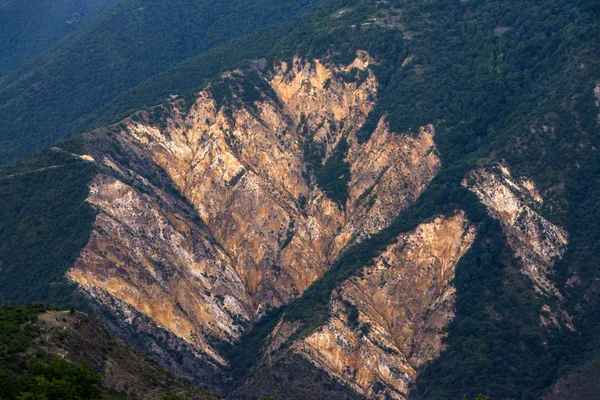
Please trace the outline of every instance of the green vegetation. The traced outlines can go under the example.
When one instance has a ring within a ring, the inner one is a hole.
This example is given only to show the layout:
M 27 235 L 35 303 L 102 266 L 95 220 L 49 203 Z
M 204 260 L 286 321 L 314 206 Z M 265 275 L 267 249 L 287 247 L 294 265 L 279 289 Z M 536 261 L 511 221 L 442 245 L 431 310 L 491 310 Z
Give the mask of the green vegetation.
M 100 377 L 94 373 L 90 367 L 84 364 L 73 364 L 58 358 L 44 355 L 33 356 L 25 354 L 32 341 L 39 333 L 38 329 L 35 323 L 39 314 L 47 310 L 46 306 L 38 305 L 29 305 L 24 307 L 8 306 L 0 306 L 0 398 L 8 400 L 108 400 L 114 398 L 105 393 L 100 387 Z
M 26 376 L 20 380 L 18 391 L 6 393 L 6 399 L 17 398 L 21 400 L 35 400 L 39 399 L 58 400 L 99 400 L 113 398 L 104 393 L 99 385 L 100 377 L 93 372 L 90 367 L 84 364 L 72 364 L 66 361 L 53 357 L 49 361 L 45 361 L 37 359 L 30 362 L 27 366 Z
M 354 328 L 358 327 L 359 323 L 359 312 L 356 306 L 353 304 L 349 302 L 345 302 L 345 304 L 348 310 L 347 321 L 348 325 Z
M 350 179 L 350 167 L 349 163 L 345 161 L 348 149 L 348 145 L 346 137 L 342 137 L 334 149 L 332 153 L 327 159 L 323 165 L 316 173 L 317 183 L 327 196 L 339 204 L 345 206 L 348 194 L 348 183 Z
M 39 59 L 0 81 L 0 164 L 15 161 L 32 152 L 71 135 L 83 127 L 90 128 L 85 120 L 123 92 L 195 55 L 208 51 L 227 41 L 280 24 L 297 14 L 311 7 L 320 0 L 262 0 L 252 1 L 224 0 L 122 0 L 119 4 L 80 27 Z M 230 46 L 228 58 L 240 62 L 238 54 L 248 54 L 248 49 Z M 273 44 L 277 36 L 265 36 L 259 45 L 261 49 Z M 211 56 L 216 68 L 223 67 L 218 60 Z M 218 70 L 211 66 L 208 70 L 212 77 Z M 256 44 L 249 49 L 257 49 Z
M 96 320 L 76 311 L 67 312 L 50 309 L 43 305 L 31 304 L 26 306 L 0 305 L 0 399 L 7 400 L 74 400 L 101 399 L 105 400 L 159 398 L 170 400 L 195 399 L 218 399 L 214 395 L 166 372 L 159 365 L 135 351 L 112 334 Z M 119 371 L 129 371 L 125 375 Z
M 345 135 L 341 138 L 333 150 L 331 155 L 323 163 L 323 159 L 326 154 L 326 148 L 325 143 L 314 141 L 315 132 L 309 129 L 303 114 L 301 120 L 297 128 L 302 134 L 304 138 L 304 158 L 307 170 L 306 173 L 310 176 L 315 176 L 317 184 L 329 198 L 344 207 L 348 196 L 348 183 L 351 177 L 350 166 L 345 160 L 349 146 Z M 334 124 L 331 129 L 337 129 Z
M 597 285 L 600 248 L 600 139 L 593 87 L 600 82 L 600 6 L 596 0 L 476 1 L 469 2 L 438 0 L 377 2 L 364 0 L 331 0 L 315 10 L 279 25 L 275 23 L 305 8 L 282 11 L 288 4 L 281 3 L 263 30 L 254 30 L 258 11 L 271 4 L 264 0 L 249 11 L 226 2 L 202 17 L 180 0 L 167 4 L 178 12 L 166 12 L 167 2 L 154 1 L 143 13 L 145 38 L 113 43 L 110 33 L 99 34 L 100 24 L 109 33 L 140 12 L 129 0 L 78 34 L 79 41 L 66 40 L 30 74 L 4 82 L 0 94 L 0 136 L 5 144 L 0 160 L 12 159 L 78 129 L 114 121 L 138 107 L 158 103 L 173 93 L 188 96 L 222 71 L 252 58 L 266 57 L 269 64 L 299 54 L 308 58 L 327 57 L 333 62 L 348 62 L 359 48 L 366 50 L 379 62 L 372 67 L 380 83 L 376 108 L 362 129 L 361 138 L 366 140 L 383 114 L 395 132 L 415 132 L 418 126 L 433 122 L 443 168 L 427 190 L 386 229 L 343 253 L 327 273 L 289 305 L 269 311 L 235 346 L 226 350 L 234 378 L 241 380 L 254 364 L 265 339 L 282 316 L 303 326 L 293 339 L 309 334 L 327 321 L 330 295 L 340 282 L 356 273 L 399 235 L 432 217 L 462 208 L 478 227 L 478 239 L 457 266 L 455 284 L 457 288 L 456 317 L 448 328 L 447 348 L 438 359 L 426 366 L 413 391 L 414 398 L 443 399 L 474 398 L 480 393 L 493 393 L 495 398 L 533 399 L 568 371 L 600 354 L 600 313 Z M 87 163 L 51 150 L 0 172 L 0 299 L 22 302 L 48 298 L 65 303 L 69 289 L 56 283 L 86 241 L 93 214 L 85 203 L 86 185 L 92 172 Z M 499 224 L 489 218 L 475 196 L 460 186 L 461 178 L 473 167 L 500 159 L 507 160 L 516 176 L 526 175 L 534 179 L 547 199 L 542 213 L 569 231 L 569 251 L 556 267 L 555 281 L 565 296 L 564 307 L 574 318 L 578 333 L 539 328 L 539 310 L 542 305 L 505 242 Z M 306 140 L 305 157 L 318 182 L 330 197 L 343 204 L 349 172 L 344 160 L 347 144 L 341 142 L 332 157 L 321 166 L 323 148 L 313 142 L 305 126 L 301 124 Z M 233 89 L 251 103 L 265 94 L 248 75 L 210 88 L 225 105 Z M 393 7 L 402 10 L 401 26 L 362 25 L 371 15 L 384 15 Z M 66 57 L 77 49 L 95 52 L 97 43 L 106 44 L 94 57 Z M 33 135 L 8 144 L 9 136 L 25 131 Z M 575 272 L 582 283 L 571 288 L 565 283 Z M 188 43 L 185 38 L 208 38 L 203 43 Z M 200 22 L 213 18 L 215 30 Z M 168 72 L 155 75 L 185 59 L 183 63 Z M 164 35 L 173 26 L 186 28 Z M 340 9 L 347 10 L 340 17 L 332 17 Z
M 211 81 L 208 89 L 215 100 L 217 109 L 225 106 L 225 112 L 231 115 L 232 110 L 243 106 L 247 108 L 252 112 L 259 112 L 256 108 L 256 103 L 267 98 L 269 98 L 275 101 L 279 101 L 271 86 L 267 84 L 263 78 L 254 70 L 247 70 L 245 74 L 233 73 L 226 77 L 217 80 Z
M 0 55 L 0 79 L 24 64 L 31 58 L 47 49 L 64 36 L 99 13 L 116 4 L 122 0 L 41 0 L 35 1 L 5 0 L 0 5 Z
M 96 171 L 93 164 L 82 160 L 64 151 L 56 150 L 47 150 L 16 165 L 0 169 L 0 302 L 26 303 L 31 302 L 47 302 L 57 305 L 70 306 L 78 304 L 71 285 L 66 281 L 65 272 L 74 262 L 80 251 L 87 242 L 95 214 L 86 200 L 88 192 L 87 184 Z
M 380 83 L 378 103 L 361 135 L 366 140 L 381 115 L 386 115 L 394 132 L 413 132 L 421 125 L 433 122 L 438 133 L 436 139 L 444 168 L 417 202 L 402 213 L 389 228 L 342 254 L 327 273 L 301 296 L 279 312 L 291 321 L 301 321 L 302 328 L 296 337 L 307 335 L 327 320 L 329 297 L 337 285 L 371 260 L 399 234 L 440 213 L 449 213 L 456 208 L 464 209 L 472 221 L 479 224 L 479 234 L 475 244 L 457 266 L 457 316 L 448 328 L 447 350 L 424 370 L 413 393 L 416 398 L 452 399 L 492 392 L 496 398 L 534 399 L 563 373 L 600 351 L 600 344 L 596 334 L 600 323 L 597 297 L 585 298 L 598 274 L 594 264 L 600 251 L 600 214 L 596 206 L 600 201 L 600 157 L 593 149 L 600 145 L 592 89 L 600 81 L 599 44 L 591 38 L 600 36 L 600 10 L 596 2 L 539 1 L 535 4 L 516 1 L 452 2 L 432 0 L 414 3 L 399 1 L 391 3 L 402 10 L 402 31 L 368 26 L 334 29 L 325 17 L 297 27 L 278 48 L 284 58 L 297 52 L 314 57 L 324 57 L 334 49 L 344 49 L 331 59 L 336 62 L 348 62 L 356 49 L 366 49 L 380 63 L 373 67 Z M 568 296 L 569 309 L 581 330 L 578 334 L 539 327 L 539 311 L 542 304 L 505 243 L 499 225 L 488 217 L 475 197 L 460 187 L 460 180 L 472 167 L 503 158 L 508 161 L 515 174 L 531 176 L 546 194 L 548 206 L 541 211 L 570 232 L 569 252 L 557 266 L 556 281 Z M 273 323 L 258 324 L 241 342 L 245 359 L 251 360 Z M 378 7 L 369 2 L 345 2 L 355 5 L 348 17 L 369 15 Z M 563 284 L 573 272 L 585 277 L 582 286 L 570 289 Z M 500 36 L 495 27 L 510 27 Z M 413 39 L 404 40 L 407 31 Z M 309 148 L 308 155 L 319 151 Z M 269 315 L 267 322 L 278 317 Z
M 30 344 L 32 338 L 36 335 L 37 331 L 36 327 L 32 324 L 37 318 L 38 314 L 47 310 L 48 308 L 42 305 L 33 304 L 22 307 L 12 306 L 0 306 L 0 326 L 2 334 L 0 337 L 0 346 L 2 350 L 0 353 L 0 363 L 3 369 L 14 369 L 23 367 L 23 363 L 20 354 L 26 351 Z

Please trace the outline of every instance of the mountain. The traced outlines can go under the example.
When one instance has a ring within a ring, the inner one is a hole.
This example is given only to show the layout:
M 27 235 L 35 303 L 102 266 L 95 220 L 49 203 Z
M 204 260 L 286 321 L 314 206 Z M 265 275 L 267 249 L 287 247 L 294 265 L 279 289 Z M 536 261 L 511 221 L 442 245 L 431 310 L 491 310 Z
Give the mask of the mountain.
M 598 281 L 600 168 L 600 65 L 598 44 L 600 7 L 594 1 L 483 2 L 338 0 L 313 5 L 288 20 L 197 51 L 139 84 L 123 85 L 85 117 L 90 129 L 0 170 L 0 301 L 5 302 L 46 302 L 79 309 L 98 317 L 109 329 L 177 375 L 227 398 L 438 399 L 474 398 L 481 393 L 495 399 L 530 399 L 559 397 L 575 382 L 592 382 L 599 353 Z M 35 117 L 50 122 L 53 116 L 41 113 Z M 594 392 L 591 383 L 579 393 Z
M 169 68 L 197 54 L 208 50 L 228 40 L 279 24 L 314 4 L 317 0 L 287 1 L 264 0 L 249 2 L 234 1 L 156 0 L 125 0 L 81 26 L 37 60 L 28 64 L 0 81 L 0 138 L 1 142 L 0 163 L 11 162 L 69 136 L 86 124 L 81 120 L 93 113 L 120 93 Z
M 35 56 L 52 46 L 63 37 L 99 13 L 118 3 L 120 0 L 40 0 L 24 2 L 16 0 L 4 0 L 0 5 L 0 53 L 3 57 L 0 61 L 0 79 L 18 69 Z

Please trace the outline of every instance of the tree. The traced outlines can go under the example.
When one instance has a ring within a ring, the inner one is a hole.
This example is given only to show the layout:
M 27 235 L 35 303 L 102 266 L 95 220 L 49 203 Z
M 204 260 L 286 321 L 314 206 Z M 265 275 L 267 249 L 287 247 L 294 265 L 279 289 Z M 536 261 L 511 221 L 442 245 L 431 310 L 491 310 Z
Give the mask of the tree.
M 35 360 L 29 363 L 27 368 L 31 377 L 25 390 L 18 397 L 19 400 L 100 400 L 105 399 L 104 394 L 99 385 L 100 379 L 87 364 L 72 364 L 64 360 L 53 358 L 48 362 L 40 360 Z

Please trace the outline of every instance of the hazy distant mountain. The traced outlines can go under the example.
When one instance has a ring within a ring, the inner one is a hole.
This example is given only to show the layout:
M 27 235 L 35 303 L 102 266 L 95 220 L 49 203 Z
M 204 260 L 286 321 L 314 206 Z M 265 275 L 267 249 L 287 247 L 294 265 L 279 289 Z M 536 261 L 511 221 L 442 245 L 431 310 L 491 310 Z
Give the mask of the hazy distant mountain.
M 0 79 L 21 66 L 37 54 L 47 50 L 65 35 L 97 14 L 116 4 L 122 0 L 1 0 L 0 5 L 0 64 Z

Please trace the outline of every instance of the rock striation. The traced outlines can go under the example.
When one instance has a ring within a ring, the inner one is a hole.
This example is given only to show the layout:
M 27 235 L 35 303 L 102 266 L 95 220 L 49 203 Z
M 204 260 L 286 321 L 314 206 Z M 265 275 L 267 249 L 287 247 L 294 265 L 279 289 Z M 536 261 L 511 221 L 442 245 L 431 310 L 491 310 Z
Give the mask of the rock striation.
M 467 220 L 462 210 L 451 216 L 441 216 L 418 226 L 414 231 L 401 235 L 375 260 L 373 265 L 363 267 L 357 275 L 343 282 L 332 295 L 330 305 L 330 319 L 325 325 L 300 342 L 294 345 L 294 349 L 317 366 L 337 377 L 367 398 L 386 399 L 405 399 L 420 367 L 438 356 L 443 347 L 442 340 L 447 323 L 454 317 L 455 288 L 452 283 L 457 263 L 474 241 L 476 230 Z
M 535 289 L 541 294 L 561 298 L 561 294 L 548 277 L 552 273 L 555 260 L 561 258 L 567 248 L 568 236 L 565 230 L 555 225 L 540 215 L 536 210 L 542 205 L 543 201 L 534 184 L 531 180 L 523 177 L 518 179 L 512 176 L 507 166 L 503 164 L 496 164 L 486 168 L 482 168 L 470 172 L 463 181 L 463 185 L 475 193 L 487 208 L 490 215 L 499 220 L 503 227 L 508 242 L 516 256 L 520 258 L 523 273 L 527 275 L 533 281 Z
M 266 70 L 257 63 L 253 69 L 230 72 L 188 101 L 180 99 L 139 112 L 115 125 L 84 134 L 87 152 L 100 171 L 90 186 L 89 201 L 98 212 L 91 238 L 68 275 L 83 291 L 129 323 L 140 314 L 189 344 L 216 365 L 228 363 L 217 350 L 217 342 L 233 342 L 268 308 L 282 305 L 299 296 L 311 283 L 322 276 L 336 257 L 348 246 L 382 229 L 421 194 L 441 166 L 435 147 L 433 126 L 427 126 L 410 135 L 393 133 L 383 117 L 366 142 L 359 140 L 358 134 L 377 99 L 377 79 L 369 67 L 375 62 L 365 53 L 361 51 L 350 65 L 338 66 L 318 60 L 310 62 L 298 58 Z

